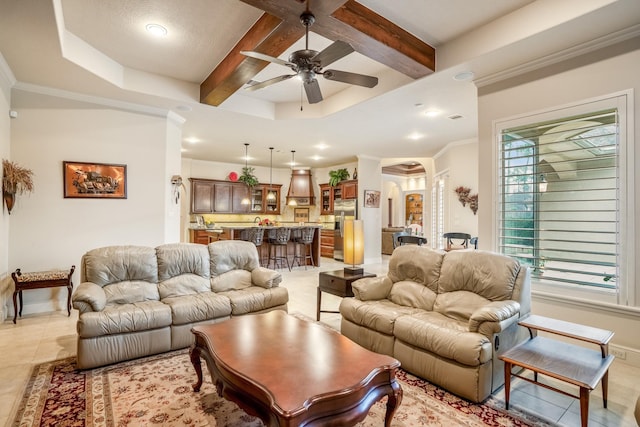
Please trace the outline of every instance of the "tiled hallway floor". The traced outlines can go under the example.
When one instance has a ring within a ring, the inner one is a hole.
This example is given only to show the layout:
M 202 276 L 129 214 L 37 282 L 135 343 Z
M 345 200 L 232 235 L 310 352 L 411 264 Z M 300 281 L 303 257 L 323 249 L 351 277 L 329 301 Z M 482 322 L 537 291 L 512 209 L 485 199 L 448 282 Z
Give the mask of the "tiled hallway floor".
M 41 362 L 67 357 L 75 354 L 77 311 L 73 310 L 71 317 L 67 317 L 65 312 L 58 312 L 23 316 L 15 326 L 10 318 L 0 325 L 0 425 L 9 425 L 12 412 L 20 399 L 32 366 Z M 591 394 L 589 426 L 604 426 L 637 426 L 633 417 L 633 408 L 637 397 L 640 393 L 640 369 L 615 360 L 610 370 L 608 410 L 602 407 L 602 396 L 600 386 Z M 577 400 L 516 379 L 512 383 L 512 404 L 564 426 L 580 426 L 579 405 Z M 299 312 L 315 319 L 316 311 L 316 291 L 319 272 L 344 268 L 344 264 L 322 257 L 322 266 L 318 268 L 296 268 L 291 272 L 283 270 L 283 284 L 288 288 L 290 296 L 289 313 Z M 331 310 L 338 307 L 341 298 L 323 293 L 323 308 Z M 388 257 L 384 257 L 383 263 L 365 266 L 366 271 L 380 275 L 386 274 Z M 340 314 L 323 313 L 321 320 L 339 330 Z M 496 397 L 504 396 L 501 390 Z M 575 392 L 572 388 L 564 388 L 568 391 Z

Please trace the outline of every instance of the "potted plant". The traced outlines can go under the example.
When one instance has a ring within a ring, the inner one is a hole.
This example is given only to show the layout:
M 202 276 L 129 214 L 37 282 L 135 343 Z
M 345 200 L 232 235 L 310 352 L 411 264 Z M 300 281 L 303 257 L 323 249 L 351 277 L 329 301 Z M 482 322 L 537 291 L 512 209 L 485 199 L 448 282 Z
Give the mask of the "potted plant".
M 238 177 L 238 181 L 245 183 L 249 188 L 256 186 L 259 182 L 257 178 L 254 174 L 254 170 L 256 170 L 252 167 L 243 167 L 242 170 L 242 174 Z
M 3 198 L 8 210 L 9 215 L 14 205 L 16 194 L 23 194 L 34 190 L 33 177 L 33 172 L 26 168 L 20 166 L 16 163 L 5 159 L 2 160 L 3 170 L 2 188 L 3 190 Z
M 329 177 L 330 175 L 329 184 L 331 186 L 335 186 L 339 184 L 340 182 L 344 180 L 349 179 L 350 175 L 347 169 L 345 168 L 329 171 Z

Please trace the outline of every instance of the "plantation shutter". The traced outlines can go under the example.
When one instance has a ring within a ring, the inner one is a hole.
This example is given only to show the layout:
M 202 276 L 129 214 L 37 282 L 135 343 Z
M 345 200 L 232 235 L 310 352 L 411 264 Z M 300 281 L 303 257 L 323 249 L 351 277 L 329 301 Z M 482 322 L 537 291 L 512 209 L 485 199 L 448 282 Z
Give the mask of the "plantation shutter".
M 620 200 L 618 116 L 616 108 L 589 114 L 502 130 L 500 137 L 500 196 L 499 249 L 501 253 L 517 258 L 523 263 L 532 266 L 533 275 L 536 280 L 554 284 L 570 284 L 582 286 L 616 289 L 619 272 L 619 220 Z

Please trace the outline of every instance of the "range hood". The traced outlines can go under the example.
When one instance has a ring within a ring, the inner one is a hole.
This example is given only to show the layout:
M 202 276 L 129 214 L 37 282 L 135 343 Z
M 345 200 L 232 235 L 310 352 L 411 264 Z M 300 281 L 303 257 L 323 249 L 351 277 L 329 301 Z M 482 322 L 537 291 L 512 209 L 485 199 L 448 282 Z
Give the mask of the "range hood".
M 286 199 L 287 205 L 309 206 L 315 204 L 315 200 L 311 175 L 311 171 L 307 169 L 299 169 L 297 170 L 292 170 L 291 181 Z

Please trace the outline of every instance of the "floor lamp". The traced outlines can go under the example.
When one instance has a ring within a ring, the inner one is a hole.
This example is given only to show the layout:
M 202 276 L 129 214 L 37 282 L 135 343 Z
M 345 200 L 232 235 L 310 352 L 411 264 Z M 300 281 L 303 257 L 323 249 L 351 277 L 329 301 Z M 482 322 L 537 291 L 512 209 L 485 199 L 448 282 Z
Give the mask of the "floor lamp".
M 343 240 L 344 244 L 344 260 L 345 264 L 351 264 L 350 268 L 345 266 L 344 271 L 346 274 L 357 275 L 361 275 L 364 271 L 362 267 L 356 267 L 364 262 L 364 226 L 362 220 L 344 220 L 344 236 Z

